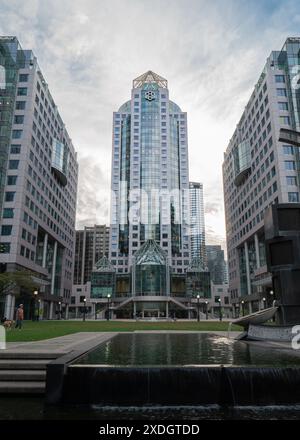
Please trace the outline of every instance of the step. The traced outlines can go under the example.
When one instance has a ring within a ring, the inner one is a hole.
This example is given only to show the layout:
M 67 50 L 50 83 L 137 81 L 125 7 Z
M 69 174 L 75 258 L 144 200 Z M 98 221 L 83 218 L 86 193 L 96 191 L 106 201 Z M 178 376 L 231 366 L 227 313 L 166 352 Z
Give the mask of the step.
M 21 352 L 23 351 L 4 350 L 0 350 L 0 359 L 55 359 L 67 353 L 68 352 L 50 352 L 44 351 L 44 352 L 40 350 L 38 352 L 34 351 L 27 351 Z
M 43 381 L 27 381 L 21 382 L 23 381 L 17 382 L 3 381 L 1 382 L 0 383 L 0 394 L 41 394 L 45 393 L 45 382 Z
M 0 384 L 2 380 L 3 381 L 45 381 L 46 379 L 46 371 L 44 370 L 0 370 Z
M 35 360 L 30 359 L 26 360 L 27 359 L 0 359 L 0 370 L 15 370 L 13 369 L 20 370 L 37 370 L 46 369 L 46 365 L 52 360 L 42 359 L 33 359 Z

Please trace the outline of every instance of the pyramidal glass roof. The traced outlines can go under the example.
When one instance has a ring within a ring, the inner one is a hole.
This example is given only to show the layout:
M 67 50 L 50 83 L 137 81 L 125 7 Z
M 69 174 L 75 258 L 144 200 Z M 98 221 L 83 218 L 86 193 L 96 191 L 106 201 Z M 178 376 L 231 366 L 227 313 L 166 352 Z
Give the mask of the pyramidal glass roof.
M 104 255 L 95 265 L 97 273 L 98 272 L 115 272 L 115 270 L 114 268 L 106 256 Z
M 200 257 L 193 257 L 190 264 L 187 269 L 188 272 L 202 272 L 206 271 L 204 266 L 203 265 L 202 261 Z
M 160 246 L 154 240 L 150 239 L 145 242 L 135 254 L 135 265 L 166 265 L 166 256 L 164 252 Z
M 166 79 L 162 77 L 150 70 L 133 80 L 133 88 L 139 88 L 143 86 L 144 84 L 155 83 L 160 87 L 162 88 L 166 88 L 168 87 L 168 83 Z

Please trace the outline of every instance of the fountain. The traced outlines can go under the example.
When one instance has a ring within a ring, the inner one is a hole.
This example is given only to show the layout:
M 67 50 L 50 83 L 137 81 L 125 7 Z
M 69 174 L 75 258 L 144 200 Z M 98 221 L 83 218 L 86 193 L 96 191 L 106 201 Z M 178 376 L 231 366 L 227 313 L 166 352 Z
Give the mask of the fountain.
M 189 333 L 132 332 L 117 334 L 110 339 L 84 354 L 66 355 L 65 359 L 59 358 L 48 365 L 46 393 L 47 404 L 113 405 L 117 406 L 172 405 L 219 405 L 223 406 L 242 405 L 289 404 L 300 403 L 300 357 L 294 350 L 285 351 L 255 343 L 232 340 L 210 333 L 189 332 Z

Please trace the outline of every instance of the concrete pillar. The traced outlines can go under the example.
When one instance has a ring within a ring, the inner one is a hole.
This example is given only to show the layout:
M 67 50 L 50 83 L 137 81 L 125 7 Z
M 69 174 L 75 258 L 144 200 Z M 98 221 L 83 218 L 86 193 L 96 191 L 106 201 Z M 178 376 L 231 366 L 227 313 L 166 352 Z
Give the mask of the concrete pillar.
M 47 249 L 48 241 L 48 234 L 46 233 L 44 237 L 43 250 L 43 254 L 42 267 L 45 268 L 46 266 Z
M 13 319 L 12 302 L 12 294 L 7 294 L 5 298 L 5 310 L 4 314 L 6 318 L 10 320 Z
M 134 300 L 133 305 L 133 317 L 135 320 L 136 316 L 136 303 Z
M 248 243 L 245 241 L 244 245 L 245 255 L 246 270 L 247 284 L 247 294 L 250 295 L 251 293 L 251 288 L 250 271 L 249 259 L 248 248 Z
M 169 303 L 170 302 L 166 301 L 166 319 L 168 319 L 169 315 Z
M 11 318 L 9 318 L 13 320 L 14 318 L 15 303 L 15 299 L 16 299 L 15 295 L 12 295 L 11 302 Z
M 43 300 L 39 300 L 38 304 L 39 310 L 39 320 L 42 320 L 43 318 L 44 300 L 43 302 Z
M 255 249 L 256 259 L 256 266 L 258 269 L 261 265 L 260 262 L 259 245 L 258 235 L 256 233 L 254 236 Z
M 50 303 L 49 316 L 50 321 L 52 318 L 53 320 L 53 308 L 54 304 L 52 300 Z
M 248 303 L 249 314 L 253 313 L 252 312 L 252 303 L 250 300 Z
M 169 264 L 169 260 L 167 257 L 166 266 L 166 295 L 170 296 L 170 274 L 169 270 L 170 268 Z
M 65 311 L 65 319 L 67 320 L 69 317 L 69 306 L 70 305 L 66 304 Z
M 55 280 L 56 265 L 57 251 L 57 241 L 55 241 L 54 246 L 53 256 L 52 267 L 51 284 L 51 295 L 53 295 L 54 294 Z

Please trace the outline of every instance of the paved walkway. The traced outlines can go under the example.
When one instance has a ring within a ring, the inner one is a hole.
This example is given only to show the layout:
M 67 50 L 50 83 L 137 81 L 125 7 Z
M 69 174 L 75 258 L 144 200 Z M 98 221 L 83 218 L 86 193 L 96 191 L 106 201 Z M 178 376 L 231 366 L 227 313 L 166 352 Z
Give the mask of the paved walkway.
M 51 353 L 59 355 L 62 355 L 74 350 L 86 342 L 89 342 L 93 340 L 100 343 L 114 335 L 116 333 L 108 332 L 79 332 L 63 336 L 44 340 L 29 342 L 11 342 L 7 343 L 7 349 L 4 351 L 7 353 L 14 352 L 23 353 L 21 352 L 32 353 L 40 353 L 41 355 L 47 353 Z M 1 350 L 0 353 L 1 356 Z

